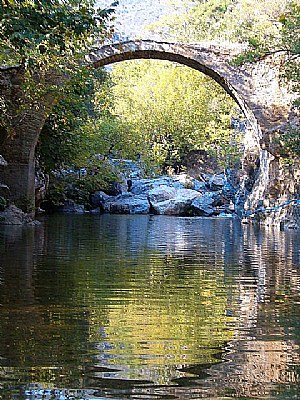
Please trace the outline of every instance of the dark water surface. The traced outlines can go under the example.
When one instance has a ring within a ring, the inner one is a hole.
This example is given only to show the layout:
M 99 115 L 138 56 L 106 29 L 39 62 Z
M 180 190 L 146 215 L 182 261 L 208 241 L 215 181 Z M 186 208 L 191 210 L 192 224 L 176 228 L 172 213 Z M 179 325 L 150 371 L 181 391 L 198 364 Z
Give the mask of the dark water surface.
M 40 227 L 0 227 L 0 400 L 25 400 L 180 399 L 300 399 L 300 233 L 296 231 L 282 232 L 272 229 L 241 226 L 238 221 L 227 219 L 183 218 L 152 216 L 91 216 L 57 215 L 46 218 Z

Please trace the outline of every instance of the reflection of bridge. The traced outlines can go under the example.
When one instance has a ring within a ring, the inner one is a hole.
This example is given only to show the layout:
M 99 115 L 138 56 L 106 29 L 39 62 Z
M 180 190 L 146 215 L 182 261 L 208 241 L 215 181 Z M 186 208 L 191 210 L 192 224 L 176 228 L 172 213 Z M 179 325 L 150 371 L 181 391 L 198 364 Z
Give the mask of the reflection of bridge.
M 180 63 L 200 71 L 209 76 L 222 86 L 233 98 L 244 112 L 254 132 L 251 142 L 252 150 L 261 160 L 266 159 L 266 155 L 262 155 L 260 144 L 263 143 L 267 147 L 274 132 L 283 130 L 289 121 L 294 118 L 291 108 L 291 97 L 279 81 L 281 58 L 277 55 L 269 56 L 259 62 L 242 66 L 235 66 L 232 62 L 233 58 L 243 51 L 243 47 L 231 45 L 227 48 L 211 43 L 189 44 L 158 42 L 147 40 L 138 40 L 107 45 L 94 49 L 90 54 L 86 56 L 86 60 L 97 68 L 112 63 L 133 59 L 162 59 Z M 11 189 L 11 198 L 18 204 L 23 203 L 29 204 L 33 202 L 34 196 L 34 157 L 35 149 L 41 129 L 55 99 L 52 93 L 39 100 L 39 109 L 29 107 L 21 117 L 14 117 L 12 129 L 14 135 L 8 135 L 2 143 L 1 153 L 9 163 L 9 167 L 0 167 L 2 179 Z M 0 69 L 0 82 L 10 83 L 16 92 L 21 92 L 22 72 L 20 68 Z M 15 94 L 9 90 L 5 89 L 3 94 L 15 110 L 17 115 L 18 106 Z

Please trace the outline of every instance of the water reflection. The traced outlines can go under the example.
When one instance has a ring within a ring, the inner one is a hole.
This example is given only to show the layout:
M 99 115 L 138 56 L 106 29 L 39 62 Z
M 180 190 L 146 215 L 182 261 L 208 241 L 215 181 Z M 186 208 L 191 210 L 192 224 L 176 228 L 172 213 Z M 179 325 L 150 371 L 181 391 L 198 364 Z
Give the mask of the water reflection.
M 201 398 L 250 397 L 281 399 L 299 397 L 300 281 L 299 261 L 300 253 L 300 241 L 298 232 L 281 232 L 270 229 L 255 229 L 233 220 L 139 216 L 55 216 L 45 220 L 43 225 L 34 228 L 2 227 L 0 233 L 0 398 L 19 400 L 76 398 L 80 399 L 137 398 L 160 398 L 164 396 L 181 399 Z

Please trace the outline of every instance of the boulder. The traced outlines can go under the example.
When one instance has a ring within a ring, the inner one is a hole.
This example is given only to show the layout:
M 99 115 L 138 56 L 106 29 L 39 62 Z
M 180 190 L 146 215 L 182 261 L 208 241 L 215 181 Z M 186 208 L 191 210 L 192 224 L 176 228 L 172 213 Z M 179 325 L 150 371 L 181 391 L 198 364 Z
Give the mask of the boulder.
M 194 179 L 193 180 L 193 185 L 192 189 L 200 192 L 205 191 L 207 190 L 207 186 L 205 182 Z
M 200 196 L 199 192 L 189 189 L 180 189 L 176 191 L 174 198 L 169 199 L 156 203 L 152 202 L 151 207 L 155 214 L 172 215 L 189 215 L 189 211 L 192 201 L 199 196 Z
M 108 195 L 112 196 L 116 196 L 127 192 L 128 190 L 128 184 L 126 179 L 120 177 L 120 180 L 117 182 L 113 182 L 109 187 L 107 191 Z
M 166 185 L 162 185 L 153 189 L 148 192 L 148 198 L 151 205 L 165 201 L 176 197 L 176 189 L 172 187 L 170 187 Z
M 219 190 L 223 187 L 225 183 L 225 179 L 224 174 L 216 174 L 212 176 L 211 177 L 209 180 L 209 186 L 210 190 Z
M 90 203 L 92 207 L 98 208 L 98 207 L 102 208 L 105 202 L 106 202 L 112 197 L 102 191 L 98 191 L 90 195 Z
M 104 203 L 103 207 L 104 211 L 109 213 L 116 214 L 148 214 L 150 211 L 150 205 L 146 195 L 134 195 L 130 193 L 125 194 L 114 197 L 111 197 L 108 201 Z
M 204 193 L 201 197 L 201 195 L 194 199 L 191 204 L 191 210 L 193 215 L 202 216 L 210 216 L 215 214 L 216 213 L 216 209 L 214 207 L 215 200 L 214 195 L 214 193 L 208 193 Z
M 81 214 L 85 213 L 85 209 L 84 205 L 80 205 L 74 202 L 73 200 L 69 199 L 65 201 L 61 211 L 65 213 L 72 213 Z
M 7 207 L 4 211 L 0 212 L 0 224 L 7 225 L 20 225 L 32 223 L 33 220 L 31 216 L 25 213 L 14 205 L 9 205 L 11 206 Z
M 184 188 L 184 183 L 182 183 L 179 179 L 175 177 L 163 176 L 159 178 L 149 179 L 145 179 L 133 180 L 132 182 L 132 186 L 130 192 L 137 195 L 140 194 L 144 194 L 148 195 L 149 191 L 150 191 L 161 186 L 168 186 L 176 189 L 180 189 Z

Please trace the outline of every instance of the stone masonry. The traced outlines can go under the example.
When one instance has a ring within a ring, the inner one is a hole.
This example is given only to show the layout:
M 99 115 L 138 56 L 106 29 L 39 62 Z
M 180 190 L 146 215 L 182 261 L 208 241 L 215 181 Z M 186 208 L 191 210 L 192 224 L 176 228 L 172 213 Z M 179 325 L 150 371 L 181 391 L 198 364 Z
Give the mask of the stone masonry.
M 265 177 L 260 183 L 259 196 L 263 196 L 267 189 L 270 161 L 277 157 L 276 147 L 273 143 L 273 137 L 286 131 L 286 127 L 290 123 L 298 124 L 299 119 L 292 107 L 293 95 L 285 83 L 281 81 L 280 76 L 283 56 L 279 54 L 268 56 L 256 63 L 236 67 L 231 61 L 244 50 L 243 46 L 237 45 L 222 46 L 211 43 L 185 44 L 179 43 L 157 42 L 149 40 L 137 40 L 120 43 L 116 43 L 95 48 L 90 54 L 86 56 L 86 61 L 96 68 L 117 62 L 133 59 L 161 59 L 181 63 L 197 70 L 209 76 L 222 86 L 229 95 L 236 101 L 251 125 L 253 134 L 247 145 L 247 150 L 250 158 L 260 158 L 261 174 Z M 20 205 L 24 203 L 32 204 L 34 197 L 34 154 L 37 141 L 46 117 L 50 110 L 54 99 L 49 94 L 39 100 L 39 107 L 28 107 L 21 115 L 17 112 L 19 99 L 23 97 L 21 92 L 22 72 L 19 67 L 0 69 L 0 87 L 1 95 L 11 104 L 12 124 L 12 129 L 9 133 L 0 129 L 0 152 L 8 162 L 9 166 L 0 170 L 1 180 L 10 186 L 13 202 Z M 265 187 L 261 189 L 262 181 Z M 254 187 L 254 191 L 259 189 Z

